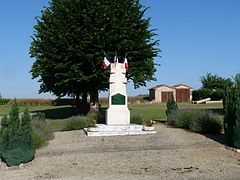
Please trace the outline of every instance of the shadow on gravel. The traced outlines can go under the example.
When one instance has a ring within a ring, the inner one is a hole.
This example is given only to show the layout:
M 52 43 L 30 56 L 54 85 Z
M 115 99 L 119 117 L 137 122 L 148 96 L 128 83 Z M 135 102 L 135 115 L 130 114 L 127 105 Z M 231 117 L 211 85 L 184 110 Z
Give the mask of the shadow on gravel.
M 31 111 L 34 113 L 40 112 L 45 114 L 46 118 L 51 119 L 63 119 L 68 118 L 72 116 L 77 115 L 77 112 L 75 108 L 73 107 L 64 107 L 60 108 L 56 108 L 44 110 Z
M 204 134 L 205 137 L 206 135 L 206 137 L 211 139 L 217 142 L 223 144 L 221 145 L 226 145 L 225 137 L 224 134 L 214 134 L 216 135 L 210 134 Z

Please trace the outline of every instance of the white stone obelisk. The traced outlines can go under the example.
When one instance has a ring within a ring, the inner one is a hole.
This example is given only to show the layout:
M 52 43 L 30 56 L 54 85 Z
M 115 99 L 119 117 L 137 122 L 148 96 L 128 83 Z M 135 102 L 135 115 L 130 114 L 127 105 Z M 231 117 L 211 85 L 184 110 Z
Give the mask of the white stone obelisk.
M 130 112 L 127 105 L 128 105 L 127 99 L 126 84 L 127 84 L 126 71 L 125 64 L 116 62 L 117 63 L 111 63 L 111 72 L 109 82 L 109 108 L 107 109 L 106 116 L 106 124 L 109 125 L 129 125 L 130 123 Z

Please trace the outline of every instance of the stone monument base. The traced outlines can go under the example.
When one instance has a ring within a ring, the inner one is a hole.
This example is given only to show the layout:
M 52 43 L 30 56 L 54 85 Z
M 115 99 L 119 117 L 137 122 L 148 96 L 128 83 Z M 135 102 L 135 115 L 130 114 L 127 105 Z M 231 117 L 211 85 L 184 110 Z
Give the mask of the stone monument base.
M 129 135 L 138 135 L 149 134 L 153 134 L 157 132 L 153 130 L 149 131 L 143 130 L 143 125 L 132 124 L 128 125 L 111 125 L 101 124 L 97 124 L 97 127 L 95 128 L 85 128 L 84 130 L 87 136 L 112 136 Z

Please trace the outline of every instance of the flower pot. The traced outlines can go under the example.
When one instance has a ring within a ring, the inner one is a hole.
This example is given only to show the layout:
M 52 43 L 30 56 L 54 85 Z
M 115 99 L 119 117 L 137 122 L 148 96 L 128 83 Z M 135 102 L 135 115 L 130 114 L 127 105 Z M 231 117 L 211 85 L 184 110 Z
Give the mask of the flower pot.
M 153 131 L 155 128 L 152 126 L 143 126 L 143 130 L 146 131 Z

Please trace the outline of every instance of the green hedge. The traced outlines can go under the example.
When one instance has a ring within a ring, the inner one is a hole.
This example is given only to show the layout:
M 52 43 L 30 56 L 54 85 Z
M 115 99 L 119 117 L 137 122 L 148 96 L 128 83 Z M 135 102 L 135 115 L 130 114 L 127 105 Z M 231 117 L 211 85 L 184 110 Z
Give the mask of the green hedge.
M 221 100 L 225 97 L 224 96 L 225 91 L 223 90 L 218 90 L 204 89 L 200 89 L 198 90 L 194 90 L 192 94 L 193 100 L 194 101 L 195 101 L 207 98 L 211 98 L 211 100 Z

